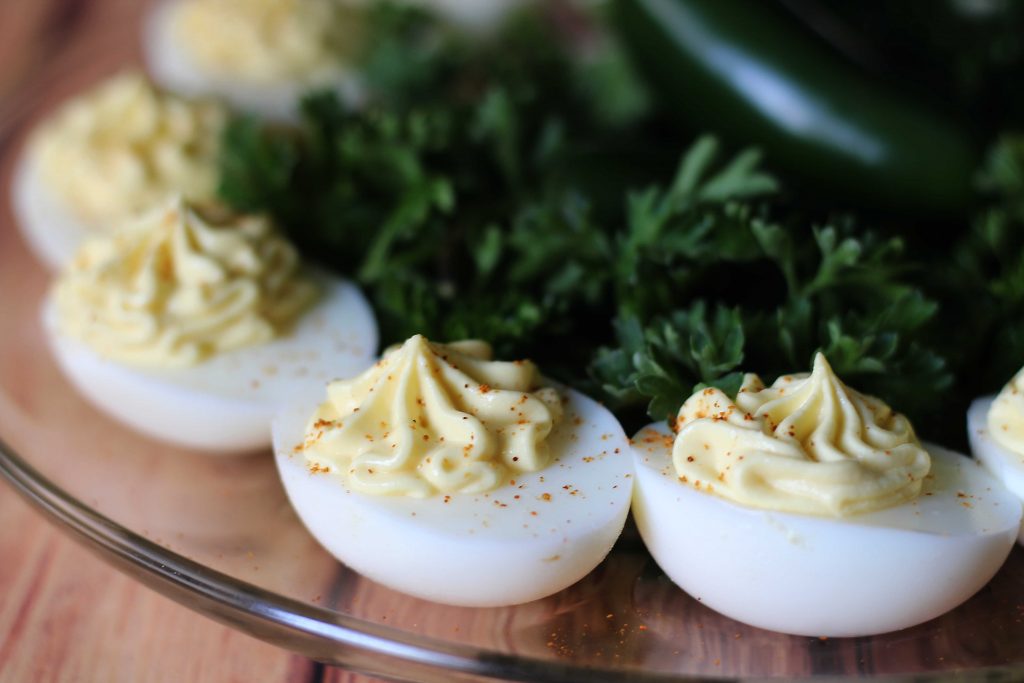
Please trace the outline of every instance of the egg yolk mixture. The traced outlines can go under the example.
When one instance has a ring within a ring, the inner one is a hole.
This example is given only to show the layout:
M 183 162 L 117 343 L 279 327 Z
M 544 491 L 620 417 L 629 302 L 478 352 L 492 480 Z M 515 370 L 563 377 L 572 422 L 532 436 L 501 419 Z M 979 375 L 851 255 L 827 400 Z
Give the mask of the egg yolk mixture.
M 832 516 L 852 515 L 889 507 L 916 498 L 931 465 L 928 453 L 921 447 L 908 420 L 878 399 L 858 393 L 842 383 L 821 354 L 816 356 L 812 373 L 783 376 L 767 388 L 756 375 L 748 374 L 734 402 L 721 390 L 710 388 L 697 392 L 684 403 L 678 414 L 672 457 L 680 481 L 747 506 L 781 511 Z
M 93 90 L 72 100 L 41 126 L 31 143 L 42 179 L 79 219 L 92 223 L 105 224 L 153 207 L 173 194 L 180 194 L 192 200 L 206 200 L 214 195 L 218 178 L 217 167 L 220 135 L 227 119 L 226 109 L 215 103 L 185 100 L 156 90 L 140 73 L 126 72 L 112 78 Z
M 1006 384 L 993 402 L 988 414 L 988 430 L 992 437 L 998 444 L 1015 453 L 1024 455 L 1024 392 L 1024 370 L 1021 370 Z
M 199 67 L 211 73 L 256 82 L 307 80 L 336 71 L 348 52 L 355 50 L 355 12 L 338 0 L 181 0 L 175 16 L 174 33 L 177 40 Z
M 279 236 L 267 219 L 255 216 L 231 217 L 212 210 L 201 211 L 178 199 L 168 206 L 126 224 L 112 234 L 88 240 L 54 286 L 59 331 L 86 344 L 102 356 L 133 365 L 163 368 L 185 367 L 199 362 L 210 355 L 266 342 L 283 333 L 316 298 L 317 287 L 300 273 L 298 254 L 292 245 Z
M 509 473 L 540 470 L 550 459 L 545 440 L 563 414 L 561 398 L 553 387 L 542 387 L 538 368 L 530 361 L 493 362 L 490 346 L 477 340 L 437 345 L 418 335 L 386 353 L 376 365 L 354 379 L 333 381 L 328 387 L 328 396 L 309 421 L 304 442 L 297 449 L 303 451 L 310 470 L 340 473 L 352 490 L 372 494 L 390 494 L 424 497 L 440 493 L 482 493 L 504 484 Z

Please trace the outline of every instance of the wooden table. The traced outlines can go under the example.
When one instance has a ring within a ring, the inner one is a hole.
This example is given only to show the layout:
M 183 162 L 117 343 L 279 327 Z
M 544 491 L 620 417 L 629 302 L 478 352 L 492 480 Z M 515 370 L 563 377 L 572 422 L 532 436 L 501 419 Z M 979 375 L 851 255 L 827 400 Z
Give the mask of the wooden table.
M 70 539 L 17 496 L 7 484 L 0 484 L 0 605 L 0 683 L 63 681 L 130 681 L 171 682 L 236 681 L 366 683 L 377 680 L 327 667 L 236 631 L 200 615 L 152 591 L 109 566 Z
M 0 485 L 0 682 L 44 681 L 325 681 L 353 683 L 373 680 L 321 665 L 223 626 L 159 595 L 112 568 L 70 539 L 17 496 L 8 485 Z M 30 102 L 34 80 L 46 80 L 48 73 L 81 59 L 83 78 L 90 79 L 137 58 L 137 44 L 122 37 L 133 32 L 142 3 L 134 0 L 3 0 L 0 4 L 0 123 L 7 125 L 19 119 Z M 67 22 L 76 22 L 94 36 L 92 43 L 65 45 L 56 37 Z M 104 42 L 101 52 L 95 45 Z

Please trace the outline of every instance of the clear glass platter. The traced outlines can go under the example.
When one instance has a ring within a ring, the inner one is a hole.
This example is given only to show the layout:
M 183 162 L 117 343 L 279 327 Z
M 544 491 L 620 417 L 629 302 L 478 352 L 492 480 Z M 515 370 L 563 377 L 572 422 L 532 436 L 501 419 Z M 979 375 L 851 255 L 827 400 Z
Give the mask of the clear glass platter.
M 45 351 L 38 314 L 49 276 L 26 252 L 13 222 L 8 194 L 12 170 L 32 122 L 66 96 L 122 66 L 136 62 L 140 4 L 127 1 L 20 3 L 38 15 L 18 54 L 28 55 L 0 83 L 0 347 L 0 473 L 16 490 L 103 557 L 146 584 L 192 608 L 253 635 L 321 661 L 378 676 L 427 681 L 478 680 L 551 681 L 676 681 L 736 679 L 834 679 L 876 677 L 888 680 L 1018 680 L 1024 677 L 1024 550 L 1017 548 L 996 578 L 969 602 L 939 619 L 908 630 L 873 638 L 823 639 L 784 636 L 738 624 L 707 609 L 666 580 L 629 528 L 607 560 L 581 582 L 547 599 L 515 607 L 486 609 L 448 607 L 404 596 L 363 578 L 336 562 L 312 540 L 289 507 L 268 453 L 238 458 L 213 458 L 149 441 L 117 425 L 85 403 L 65 381 Z

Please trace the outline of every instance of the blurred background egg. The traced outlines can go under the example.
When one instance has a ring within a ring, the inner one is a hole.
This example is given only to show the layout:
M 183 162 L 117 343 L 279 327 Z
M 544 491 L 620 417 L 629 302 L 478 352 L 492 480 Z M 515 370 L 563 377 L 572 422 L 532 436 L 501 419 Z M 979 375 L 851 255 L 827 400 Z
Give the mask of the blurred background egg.
M 55 271 L 68 263 L 86 237 L 111 232 L 121 223 L 160 204 L 175 194 L 194 201 L 209 201 L 214 196 L 218 179 L 217 162 L 222 131 L 227 119 L 227 110 L 212 101 L 184 99 L 158 89 L 140 72 L 127 69 L 72 97 L 34 129 L 18 161 L 11 189 L 11 201 L 22 236 L 40 261 Z
M 347 64 L 359 47 L 359 10 L 349 3 L 330 0 L 165 0 L 154 5 L 145 21 L 143 43 L 146 62 L 155 80 L 174 92 L 195 96 L 218 96 L 238 110 L 272 120 L 287 121 L 297 119 L 299 99 L 313 89 L 334 89 L 345 102 L 353 103 L 361 99 L 358 79 Z
M 239 215 L 214 207 L 199 207 L 179 198 L 120 227 L 111 234 L 87 240 L 57 278 L 44 302 L 43 325 L 51 348 L 62 370 L 83 395 L 104 411 L 142 433 L 177 444 L 217 452 L 239 452 L 270 445 L 270 420 L 284 399 L 307 382 L 355 375 L 373 361 L 378 341 L 374 313 L 357 288 L 340 277 L 310 269 L 269 219 L 260 215 Z
M 419 5 L 434 10 L 452 22 L 474 32 L 483 32 L 498 25 L 510 12 L 534 4 L 535 0 L 412 0 L 411 4 Z

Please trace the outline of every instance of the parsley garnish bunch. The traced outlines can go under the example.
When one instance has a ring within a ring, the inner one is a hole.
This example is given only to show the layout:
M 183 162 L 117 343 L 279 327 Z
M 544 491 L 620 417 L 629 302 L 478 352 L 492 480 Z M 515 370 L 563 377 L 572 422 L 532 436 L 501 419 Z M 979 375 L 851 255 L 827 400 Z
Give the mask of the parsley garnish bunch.
M 746 371 L 771 381 L 776 375 L 808 369 L 814 352 L 821 349 L 844 380 L 907 413 L 925 436 L 960 443 L 965 402 L 1004 383 L 1024 360 L 1024 142 L 1012 137 L 997 147 L 980 179 L 987 201 L 971 223 L 954 230 L 941 250 L 929 244 L 927 226 L 910 231 L 847 213 L 827 213 L 787 191 L 756 150 L 724 150 L 714 137 L 668 125 L 599 22 L 569 28 L 558 10 L 517 16 L 486 40 L 460 35 L 423 10 L 385 3 L 368 12 L 361 63 L 369 99 L 360 110 L 348 110 L 331 94 L 315 93 L 304 99 L 302 124 L 296 129 L 274 128 L 240 117 L 226 130 L 220 196 L 238 210 L 270 212 L 309 258 L 356 280 L 372 299 L 386 346 L 419 332 L 439 341 L 475 337 L 492 341 L 501 357 L 532 357 L 547 373 L 605 401 L 631 429 L 649 418 L 666 420 L 695 388 L 712 385 L 734 393 Z

